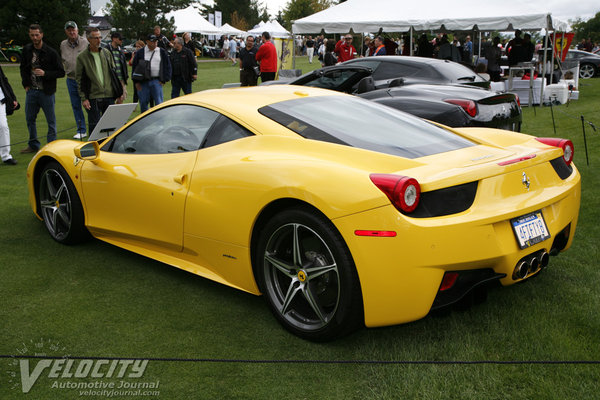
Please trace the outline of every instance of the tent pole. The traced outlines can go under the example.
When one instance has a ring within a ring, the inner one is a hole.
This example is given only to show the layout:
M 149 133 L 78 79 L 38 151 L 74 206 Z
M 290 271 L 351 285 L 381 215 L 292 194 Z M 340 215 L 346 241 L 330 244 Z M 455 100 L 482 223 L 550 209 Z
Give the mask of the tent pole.
M 292 69 L 296 69 L 296 41 L 293 29 L 292 27 Z
M 544 107 L 543 106 L 543 96 L 544 88 L 546 77 L 545 78 L 546 73 L 547 55 L 548 36 L 549 34 L 548 29 L 546 29 L 546 33 L 544 37 L 544 41 L 543 52 L 544 52 L 542 69 L 542 82 L 540 90 L 540 106 Z

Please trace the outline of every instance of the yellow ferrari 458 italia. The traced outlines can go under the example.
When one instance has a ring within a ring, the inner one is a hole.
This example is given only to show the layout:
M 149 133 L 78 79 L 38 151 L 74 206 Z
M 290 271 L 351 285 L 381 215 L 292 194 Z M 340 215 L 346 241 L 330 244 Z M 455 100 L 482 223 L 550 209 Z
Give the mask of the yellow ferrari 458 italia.
M 484 128 L 449 129 L 357 97 L 320 89 L 285 85 L 204 91 L 165 102 L 139 116 L 104 139 L 85 143 L 62 139 L 45 145 L 32 159 L 27 172 L 31 206 L 56 241 L 70 245 L 91 236 L 204 277 L 264 297 L 276 318 L 286 329 L 303 338 L 318 341 L 330 340 L 363 326 L 372 327 L 403 323 L 425 317 L 429 312 L 457 302 L 467 294 L 492 282 L 510 285 L 540 273 L 549 264 L 549 257 L 569 248 L 574 235 L 580 203 L 580 175 L 572 162 L 574 145 L 568 140 L 534 137 L 520 133 Z

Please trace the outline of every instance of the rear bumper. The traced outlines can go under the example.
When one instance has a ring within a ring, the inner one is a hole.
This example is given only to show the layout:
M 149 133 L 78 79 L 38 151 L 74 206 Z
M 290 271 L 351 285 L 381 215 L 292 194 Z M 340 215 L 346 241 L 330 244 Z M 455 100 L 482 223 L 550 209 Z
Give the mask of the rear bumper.
M 522 279 L 513 279 L 513 272 L 519 260 L 541 251 L 550 252 L 557 235 L 569 226 L 568 234 L 561 246 L 563 251 L 570 247 L 577 223 L 580 200 L 580 177 L 575 167 L 572 176 L 543 201 L 517 199 L 518 204 L 490 204 L 489 200 L 479 198 L 471 209 L 455 215 L 422 219 L 408 218 L 398 213 L 392 205 L 337 219 L 333 221 L 343 235 L 354 258 L 362 289 L 365 314 L 365 324 L 372 327 L 390 325 L 412 321 L 424 317 L 432 309 L 445 272 L 489 269 L 503 285 L 510 285 Z M 509 220 L 537 210 L 542 210 L 551 238 L 520 250 Z M 367 237 L 354 235 L 355 229 L 396 231 L 397 237 Z M 478 191 L 489 190 L 484 182 Z M 539 193 L 530 197 L 536 198 L 547 195 Z M 478 197 L 485 197 L 485 193 L 478 193 Z

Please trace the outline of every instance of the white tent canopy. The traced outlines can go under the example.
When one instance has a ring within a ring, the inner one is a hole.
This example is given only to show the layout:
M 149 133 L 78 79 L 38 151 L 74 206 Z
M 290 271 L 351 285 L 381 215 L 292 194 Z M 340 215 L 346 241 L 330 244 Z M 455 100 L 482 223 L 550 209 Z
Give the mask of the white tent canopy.
M 256 27 L 246 33 L 256 36 L 260 36 L 264 32 L 266 31 L 270 33 L 271 37 L 278 38 L 287 38 L 291 36 L 290 33 L 275 20 L 274 21 L 264 22 L 259 23 Z
M 197 9 L 192 6 L 190 6 L 185 9 L 174 11 L 167 14 L 164 16 L 168 19 L 174 17 L 175 33 L 181 33 L 185 32 L 198 33 L 209 35 L 220 35 L 221 33 L 220 29 L 215 26 L 202 17 Z
M 220 29 L 221 33 L 225 35 L 234 35 L 241 36 L 246 34 L 246 32 L 238 29 L 227 23 L 220 27 Z
M 445 0 L 429 0 L 424 3 L 416 1 L 411 2 L 398 0 L 380 0 L 375 3 L 371 0 L 348 0 L 337 5 L 294 22 L 292 28 L 293 34 L 310 33 L 319 33 L 322 29 L 327 33 L 348 33 L 351 29 L 355 32 L 376 32 L 380 29 L 386 32 L 406 32 L 412 28 L 416 31 L 511 31 L 515 29 L 534 31 L 545 29 L 551 31 L 568 29 L 568 24 L 552 19 L 551 15 L 533 7 L 523 0 L 506 0 L 501 2 L 467 1 L 449 2 Z

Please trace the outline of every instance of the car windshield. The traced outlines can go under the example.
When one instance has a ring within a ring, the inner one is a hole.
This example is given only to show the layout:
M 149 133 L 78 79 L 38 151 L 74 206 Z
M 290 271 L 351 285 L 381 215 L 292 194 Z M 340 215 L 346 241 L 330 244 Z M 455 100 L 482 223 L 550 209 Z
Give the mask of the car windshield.
M 474 143 L 433 124 L 383 105 L 350 96 L 325 96 L 321 97 L 309 97 L 281 102 L 260 108 L 260 113 L 308 139 L 317 140 L 345 145 L 408 158 L 416 158 L 458 149 L 474 145 Z

